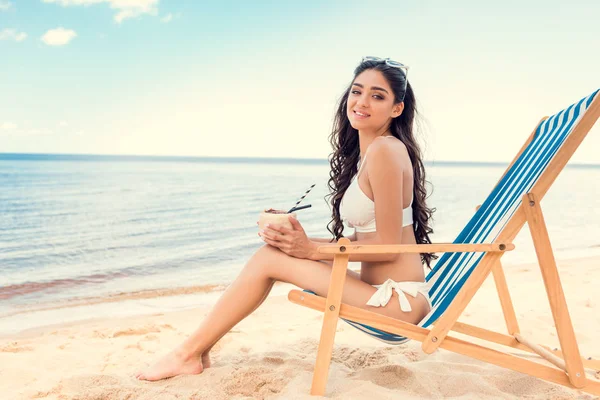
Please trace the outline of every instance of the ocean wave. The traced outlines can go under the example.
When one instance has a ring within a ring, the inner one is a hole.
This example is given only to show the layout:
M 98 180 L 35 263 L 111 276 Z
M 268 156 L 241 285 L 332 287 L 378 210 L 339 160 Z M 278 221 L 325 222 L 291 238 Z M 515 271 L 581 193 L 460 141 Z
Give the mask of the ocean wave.
M 102 296 L 76 297 L 69 298 L 61 301 L 54 301 L 46 302 L 42 305 L 30 305 L 24 306 L 19 309 L 0 314 L 0 318 L 4 318 L 27 313 L 75 307 L 133 300 L 151 299 L 170 296 L 198 294 L 222 291 L 228 286 L 223 284 L 208 284 L 204 285 L 153 289 L 116 293 L 109 294 Z M 3 293 L 0 290 L 0 300 Z

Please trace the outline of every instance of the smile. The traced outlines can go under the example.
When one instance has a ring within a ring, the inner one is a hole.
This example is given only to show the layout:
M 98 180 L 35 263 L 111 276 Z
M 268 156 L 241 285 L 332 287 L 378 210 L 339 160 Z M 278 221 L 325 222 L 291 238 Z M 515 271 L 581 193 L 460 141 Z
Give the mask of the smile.
M 353 113 L 360 118 L 366 118 L 370 116 L 369 114 L 363 113 L 353 110 Z

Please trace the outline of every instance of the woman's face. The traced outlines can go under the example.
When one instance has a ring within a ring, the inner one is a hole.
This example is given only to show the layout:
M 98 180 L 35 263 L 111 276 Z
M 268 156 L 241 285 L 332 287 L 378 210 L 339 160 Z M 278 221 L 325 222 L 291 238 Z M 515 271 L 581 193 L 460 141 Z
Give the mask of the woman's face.
M 390 120 L 400 115 L 404 107 L 404 102 L 394 104 L 394 95 L 387 81 L 381 72 L 373 69 L 367 69 L 356 77 L 351 87 L 347 103 L 347 113 L 351 126 L 360 131 L 379 131 L 389 124 Z

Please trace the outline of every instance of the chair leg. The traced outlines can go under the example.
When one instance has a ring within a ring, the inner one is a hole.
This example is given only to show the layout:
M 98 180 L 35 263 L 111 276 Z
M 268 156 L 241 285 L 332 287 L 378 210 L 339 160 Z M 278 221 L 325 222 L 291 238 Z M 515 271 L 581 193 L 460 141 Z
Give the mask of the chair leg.
M 471 274 L 446 310 L 434 324 L 434 326 L 429 332 L 426 339 L 422 344 L 422 349 L 425 353 L 430 354 L 434 352 L 441 344 L 477 291 L 481 286 L 487 277 L 491 269 L 500 259 L 503 253 L 487 253 Z
M 514 336 L 507 335 L 457 321 L 452 328 L 452 331 L 505 346 L 533 353 L 537 353 L 530 347 L 532 346 L 520 343 Z M 580 357 L 585 368 L 587 368 L 600 371 L 600 361 L 590 358 Z M 564 356 L 560 350 L 551 348 L 544 345 L 538 345 L 554 355 L 564 360 Z
M 323 322 L 317 356 L 313 377 L 310 395 L 324 396 L 333 349 L 334 341 L 339 315 L 343 290 L 349 259 L 349 255 L 335 255 L 332 270 L 324 314 Z M 343 245 L 351 242 L 344 238 L 337 242 Z
M 497 263 L 492 269 L 494 280 L 498 293 L 509 336 L 520 332 L 513 305 L 502 266 L 502 265 L 499 259 Z
M 584 386 L 586 381 L 583 365 L 577 343 L 557 269 L 546 226 L 540 206 L 534 194 L 530 193 L 523 196 L 522 204 L 533 240 L 547 293 L 561 348 L 563 353 L 570 382 L 576 387 L 580 388 Z
M 456 338 L 448 334 L 439 347 L 489 363 L 572 388 L 576 388 L 569 380 L 568 375 L 562 370 L 520 357 Z M 425 340 L 429 330 L 406 322 L 342 303 L 340 310 L 340 316 L 346 319 L 371 326 L 375 328 L 420 341 Z M 307 295 L 297 290 L 292 290 L 288 297 L 293 302 L 322 312 L 326 311 L 326 299 L 315 295 Z M 581 390 L 596 396 L 600 395 L 600 382 L 585 378 L 585 385 Z

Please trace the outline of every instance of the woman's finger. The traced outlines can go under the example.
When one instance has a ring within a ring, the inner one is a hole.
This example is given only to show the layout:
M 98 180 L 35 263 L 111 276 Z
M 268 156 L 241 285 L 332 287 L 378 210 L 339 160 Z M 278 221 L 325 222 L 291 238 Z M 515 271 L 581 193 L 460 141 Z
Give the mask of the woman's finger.
M 270 232 L 268 233 L 263 231 L 262 236 L 265 237 L 270 240 L 277 243 L 280 247 L 283 245 L 290 245 L 292 241 L 291 239 L 286 236 L 282 236 L 281 234 Z
M 279 241 L 279 238 L 271 233 L 265 232 L 267 231 L 264 231 L 260 232 L 261 237 L 266 238 L 273 241 Z
M 274 247 L 280 248 L 280 244 L 277 242 L 265 237 L 263 237 L 263 240 L 268 244 Z
M 285 235 L 285 234 L 278 230 L 275 230 L 267 228 L 264 231 L 269 237 L 275 240 L 282 240 L 289 237 L 289 235 Z
M 274 238 L 277 236 L 277 232 L 271 229 L 267 228 L 266 228 L 260 232 L 262 233 L 262 234 L 270 238 Z
M 294 231 L 282 226 L 278 230 L 282 235 L 289 236 L 294 234 Z
M 271 236 L 283 236 L 284 234 L 283 230 L 286 228 L 280 226 L 271 224 L 267 224 L 264 230 L 267 231 L 273 235 Z

